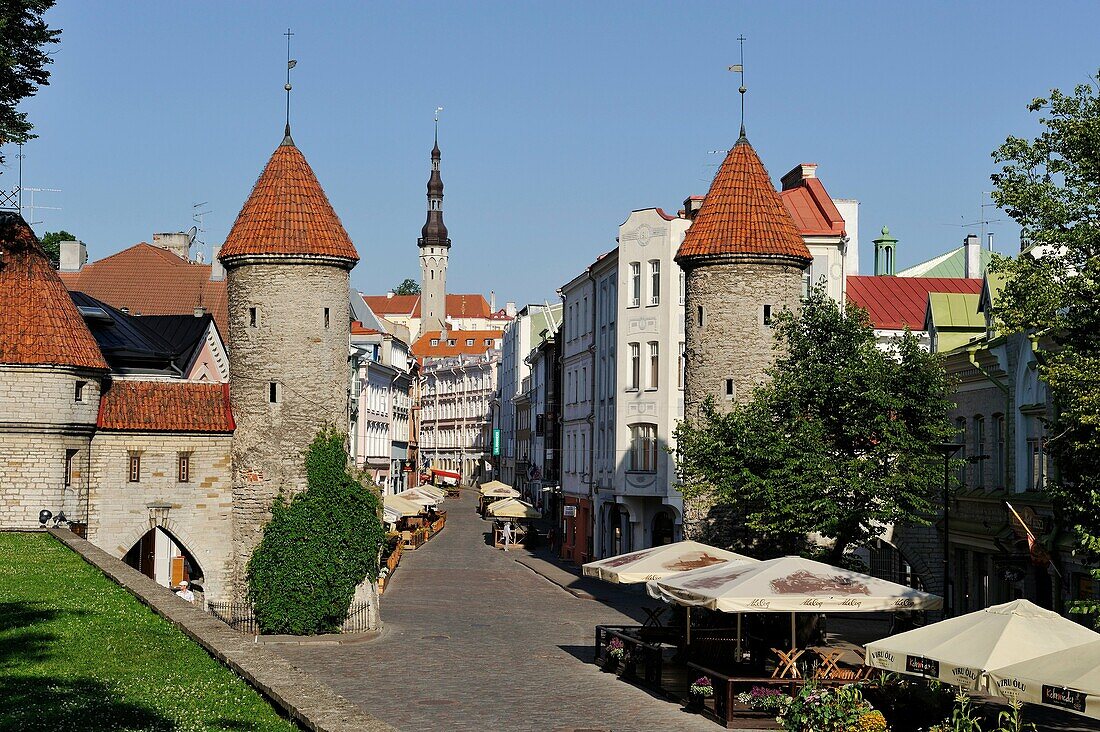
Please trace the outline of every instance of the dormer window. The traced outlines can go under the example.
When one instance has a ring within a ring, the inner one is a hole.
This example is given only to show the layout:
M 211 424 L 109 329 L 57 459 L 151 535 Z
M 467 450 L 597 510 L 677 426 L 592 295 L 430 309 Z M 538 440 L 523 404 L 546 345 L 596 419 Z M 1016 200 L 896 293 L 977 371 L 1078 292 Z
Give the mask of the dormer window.
M 439 339 L 431 339 L 430 344 L 431 342 L 431 346 L 439 346 Z

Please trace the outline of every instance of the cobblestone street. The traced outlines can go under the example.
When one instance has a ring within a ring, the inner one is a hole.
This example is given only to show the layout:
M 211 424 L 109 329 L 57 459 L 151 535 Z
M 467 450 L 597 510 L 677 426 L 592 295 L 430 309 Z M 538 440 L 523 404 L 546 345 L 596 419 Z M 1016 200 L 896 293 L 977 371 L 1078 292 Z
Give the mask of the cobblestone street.
M 372 714 L 403 730 L 706 730 L 712 732 L 721 727 L 604 672 L 590 663 L 595 624 L 631 622 L 645 598 L 636 592 L 605 586 L 595 590 L 586 580 L 579 583 L 598 593 L 600 600 L 580 598 L 514 560 L 530 556 L 523 550 L 508 555 L 484 543 L 490 525 L 475 514 L 473 496 L 447 500 L 448 522 L 444 531 L 421 549 L 405 554 L 381 605 L 385 631 L 377 640 L 337 645 L 277 645 L 272 648 Z

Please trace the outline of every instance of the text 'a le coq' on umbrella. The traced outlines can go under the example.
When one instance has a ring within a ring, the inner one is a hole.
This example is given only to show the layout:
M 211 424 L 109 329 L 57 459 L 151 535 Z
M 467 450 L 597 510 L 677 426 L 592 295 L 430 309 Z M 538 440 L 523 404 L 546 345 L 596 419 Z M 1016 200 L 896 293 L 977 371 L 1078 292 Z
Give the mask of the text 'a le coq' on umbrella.
M 632 584 L 663 578 L 680 573 L 721 564 L 757 562 L 746 556 L 693 541 L 687 540 L 606 558 L 583 565 L 582 570 L 584 575 L 619 584 Z
M 1066 710 L 1100 720 L 1100 639 L 1087 644 L 1060 650 L 1025 661 L 988 671 L 989 687 L 992 692 L 1010 699 Z
M 1100 640 L 1100 635 L 1053 612 L 1021 599 L 983 609 L 902 633 L 867 644 L 866 665 L 884 670 L 932 678 L 970 690 L 978 690 L 984 686 L 984 674 L 991 669 L 1027 661 L 1058 650 L 1069 649 Z
M 515 498 L 508 498 L 491 504 L 486 510 L 486 514 L 492 518 L 517 520 L 522 519 L 538 519 L 542 517 L 541 513 L 529 503 Z

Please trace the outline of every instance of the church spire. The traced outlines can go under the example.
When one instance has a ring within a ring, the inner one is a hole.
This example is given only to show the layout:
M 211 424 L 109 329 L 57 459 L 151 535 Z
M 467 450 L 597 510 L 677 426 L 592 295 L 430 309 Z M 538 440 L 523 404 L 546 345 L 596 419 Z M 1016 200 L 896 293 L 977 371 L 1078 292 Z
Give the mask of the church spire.
M 427 188 L 428 207 L 426 223 L 423 227 L 419 246 L 450 246 L 447 229 L 444 223 L 442 205 L 444 188 L 440 172 L 441 152 L 438 143 L 438 115 L 439 109 L 436 111 L 436 128 L 434 144 L 431 153 L 431 170 Z

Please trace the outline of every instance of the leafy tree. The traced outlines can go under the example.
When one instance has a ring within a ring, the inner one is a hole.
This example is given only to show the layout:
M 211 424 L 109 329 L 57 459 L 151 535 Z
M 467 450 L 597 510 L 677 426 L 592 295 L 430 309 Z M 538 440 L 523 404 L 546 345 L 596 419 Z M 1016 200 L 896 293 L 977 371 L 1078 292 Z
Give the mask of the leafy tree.
M 60 242 L 65 241 L 74 241 L 78 239 L 66 230 L 62 230 L 57 232 L 46 232 L 43 236 L 40 241 L 42 247 L 49 258 L 54 268 L 59 267 L 60 259 Z
M 31 123 L 27 121 L 25 112 L 17 112 L 16 107 L 23 99 L 33 96 L 41 86 L 48 86 L 49 72 L 46 67 L 52 60 L 43 48 L 59 42 L 60 30 L 49 28 L 41 16 L 54 5 L 54 0 L 0 0 L 0 88 L 0 143 L 19 143 L 34 138 Z
M 411 278 L 407 278 L 394 289 L 394 294 L 399 295 L 416 295 L 421 293 L 421 288 L 418 282 Z
M 346 436 L 330 428 L 320 431 L 306 453 L 307 489 L 286 502 L 282 497 L 276 500 L 264 536 L 248 564 L 249 599 L 253 602 L 257 620 L 263 632 L 303 635 L 337 631 L 345 619 L 357 585 L 365 578 L 377 580 L 379 553 L 385 534 L 381 519 L 381 501 L 375 488 L 366 486 L 347 466 Z
M 1008 331 L 1046 336 L 1042 342 L 1054 344 L 1038 354 L 1039 375 L 1047 382 L 1056 410 L 1048 429 L 1048 448 L 1056 466 L 1050 486 L 1059 520 L 1075 527 L 1085 555 L 1095 560 L 1100 556 L 1100 307 L 1100 146 L 1100 94 L 1094 84 L 1081 84 L 1070 93 L 1052 90 L 1048 98 L 1035 98 L 1028 107 L 1039 114 L 1040 134 L 1033 141 L 1011 136 L 992 155 L 1001 168 L 994 176 L 994 201 L 1021 225 L 1023 238 L 1034 246 L 1016 259 L 999 258 L 991 268 L 1007 278 L 993 311 L 999 325 Z M 1099 612 L 1100 603 L 1078 604 L 1076 611 Z
M 723 414 L 708 403 L 697 425 L 682 421 L 676 432 L 681 465 L 685 473 L 684 496 L 710 496 L 724 512 L 742 524 L 734 542 L 737 547 L 762 556 L 807 551 L 806 536 L 814 531 L 834 541 L 826 559 L 839 564 L 850 547 L 868 542 L 892 522 L 927 523 L 936 510 L 942 463 L 931 446 L 952 436 L 945 373 L 935 356 L 922 351 L 912 333 L 896 339 L 890 354 L 879 348 L 866 312 L 853 304 L 837 305 L 820 286 L 814 288 L 798 313 L 783 312 L 776 320 L 775 335 L 779 356 L 767 383 L 755 389 L 751 400 Z

